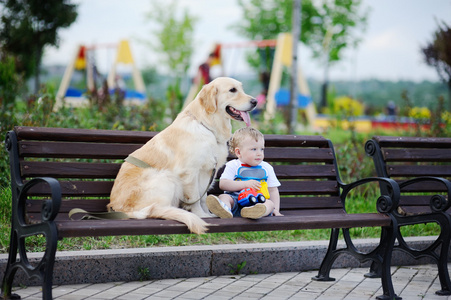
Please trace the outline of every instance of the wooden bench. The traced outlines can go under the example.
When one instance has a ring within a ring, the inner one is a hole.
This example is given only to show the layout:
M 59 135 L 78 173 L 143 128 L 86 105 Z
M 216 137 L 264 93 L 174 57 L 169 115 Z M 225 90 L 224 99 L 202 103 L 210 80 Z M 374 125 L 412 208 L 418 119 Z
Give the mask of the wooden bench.
M 6 137 L 6 146 L 10 156 L 12 195 L 12 231 L 9 258 L 2 284 L 2 293 L 4 298 L 10 297 L 14 276 L 18 269 L 22 269 L 28 275 L 42 279 L 43 299 L 52 299 L 52 273 L 58 239 L 68 237 L 127 235 L 189 234 L 188 228 L 183 224 L 175 221 L 155 219 L 138 220 L 134 219 L 118 220 L 71 220 L 67 213 L 74 208 L 81 208 L 91 212 L 105 212 L 114 179 L 124 158 L 154 136 L 156 132 L 117 131 L 50 128 L 16 127 Z M 265 135 L 265 159 L 273 165 L 280 181 L 281 211 L 285 217 L 267 217 L 257 220 L 241 218 L 226 219 L 206 218 L 209 228 L 208 233 L 282 230 L 331 229 L 329 248 L 315 279 L 323 281 L 335 280 L 328 275 L 336 257 L 343 253 L 349 253 L 361 261 L 374 261 L 379 267 L 383 290 L 382 300 L 395 298 L 390 272 L 391 254 L 395 239 L 393 219 L 387 214 L 399 199 L 398 186 L 393 180 L 382 178 L 369 178 L 347 185 L 340 180 L 332 142 L 319 136 Z M 378 210 L 373 213 L 349 214 L 345 212 L 345 200 L 349 192 L 356 187 L 371 182 L 376 182 L 391 186 L 395 196 L 383 195 L 376 199 L 367 199 L 378 203 Z M 349 227 L 382 227 L 380 245 L 368 253 L 360 253 L 352 244 Z M 41 262 L 36 266 L 31 266 L 28 262 L 24 245 L 25 236 L 43 234 L 47 241 L 47 248 Z M 337 248 L 340 228 L 345 238 L 346 248 Z M 210 193 L 221 194 L 217 184 Z
M 432 258 L 437 262 L 441 287 L 436 293 L 442 295 L 451 295 L 451 284 L 447 267 L 448 259 L 448 253 L 451 236 L 450 200 L 451 188 L 451 138 L 392 137 L 388 136 L 375 136 L 365 144 L 366 153 L 372 157 L 378 176 L 394 179 L 399 183 L 401 194 L 399 205 L 393 212 L 393 216 L 397 219 L 398 228 L 397 233 L 398 244 L 396 248 L 403 250 L 415 258 L 428 257 Z M 403 237 L 401 227 L 410 225 L 436 222 L 440 227 L 440 233 L 435 241 L 424 249 L 415 249 L 409 246 Z

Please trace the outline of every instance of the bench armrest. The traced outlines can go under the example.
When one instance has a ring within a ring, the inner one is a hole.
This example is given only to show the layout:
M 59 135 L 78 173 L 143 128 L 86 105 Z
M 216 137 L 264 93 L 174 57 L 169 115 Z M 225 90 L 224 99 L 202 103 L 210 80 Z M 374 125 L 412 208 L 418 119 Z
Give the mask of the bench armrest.
M 24 217 L 25 213 L 27 194 L 28 190 L 34 186 L 40 184 L 48 184 L 50 190 L 51 198 L 43 201 L 41 212 L 43 221 L 53 221 L 56 217 L 60 209 L 61 204 L 62 200 L 62 196 L 60 183 L 55 178 L 47 177 L 38 177 L 40 178 L 35 178 L 27 182 L 19 188 L 19 192 L 17 198 L 17 214 L 22 225 L 26 224 Z
M 433 212 L 438 212 L 445 211 L 449 209 L 451 205 L 450 201 L 451 193 L 451 182 L 445 178 L 430 176 L 420 176 L 422 177 L 417 177 L 403 182 L 399 184 L 401 190 L 406 187 L 426 181 L 434 181 L 443 184 L 446 189 L 447 197 L 445 197 L 442 195 L 433 195 L 430 200 L 430 207 Z
M 368 178 L 361 179 L 349 184 L 341 184 L 342 191 L 341 195 L 341 199 L 345 208 L 345 200 L 350 191 L 359 186 L 365 184 L 373 182 L 379 182 L 379 185 L 384 188 L 380 188 L 382 195 L 378 196 L 376 208 L 378 212 L 383 213 L 390 213 L 398 207 L 400 198 L 400 188 L 396 181 L 388 178 L 380 177 L 370 177 Z

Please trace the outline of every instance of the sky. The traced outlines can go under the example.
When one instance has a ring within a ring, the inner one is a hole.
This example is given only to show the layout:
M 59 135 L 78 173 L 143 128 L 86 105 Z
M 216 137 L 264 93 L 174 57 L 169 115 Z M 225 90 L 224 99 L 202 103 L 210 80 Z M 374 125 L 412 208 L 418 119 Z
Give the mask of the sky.
M 362 9 L 370 8 L 366 32 L 361 35 L 362 41 L 356 49 L 348 49 L 344 54 L 343 60 L 330 69 L 330 80 L 360 80 L 371 79 L 388 80 L 439 81 L 435 69 L 425 64 L 420 49 L 431 42 L 439 22 L 445 21 L 451 27 L 451 0 L 362 0 Z M 79 0 L 73 2 L 78 4 L 78 18 L 69 28 L 60 30 L 60 41 L 59 48 L 53 47 L 46 48 L 43 60 L 44 65 L 67 65 L 75 54 L 78 45 L 100 45 L 96 54 L 96 61 L 101 72 L 107 73 L 113 63 L 116 54 L 114 48 L 101 46 L 116 44 L 123 39 L 129 40 L 135 62 L 140 70 L 153 65 L 159 68 L 160 56 L 148 45 L 152 43 L 152 31 L 156 25 L 147 17 L 151 9 L 153 0 Z M 195 29 L 195 46 L 189 75 L 194 75 L 197 66 L 205 60 L 215 43 L 232 43 L 246 41 L 230 28 L 243 17 L 236 0 L 213 1 L 209 0 L 178 0 L 179 9 L 187 8 L 190 13 L 198 18 Z M 299 45 L 299 64 L 305 76 L 309 78 L 323 79 L 324 69 L 321 63 L 313 59 L 307 46 Z M 226 76 L 247 72 L 248 68 L 243 58 L 246 50 L 237 48 L 224 54 L 224 71 Z

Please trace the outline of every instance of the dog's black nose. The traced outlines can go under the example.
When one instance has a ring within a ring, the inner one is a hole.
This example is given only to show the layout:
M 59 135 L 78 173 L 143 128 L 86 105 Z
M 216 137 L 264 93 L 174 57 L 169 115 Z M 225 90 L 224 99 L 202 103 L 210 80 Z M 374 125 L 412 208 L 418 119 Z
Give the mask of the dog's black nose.
M 258 101 L 255 99 L 251 99 L 251 104 L 253 107 L 257 106 Z

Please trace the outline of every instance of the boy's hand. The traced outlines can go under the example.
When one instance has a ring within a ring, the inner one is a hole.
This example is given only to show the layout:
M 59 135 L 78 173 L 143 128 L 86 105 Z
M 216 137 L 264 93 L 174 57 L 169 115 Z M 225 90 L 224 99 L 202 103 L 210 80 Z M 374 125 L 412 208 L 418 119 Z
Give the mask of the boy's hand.
M 252 180 L 243 181 L 247 184 L 246 185 L 247 188 L 252 188 L 257 191 L 260 190 L 261 186 L 261 183 L 259 181 L 253 180 Z

